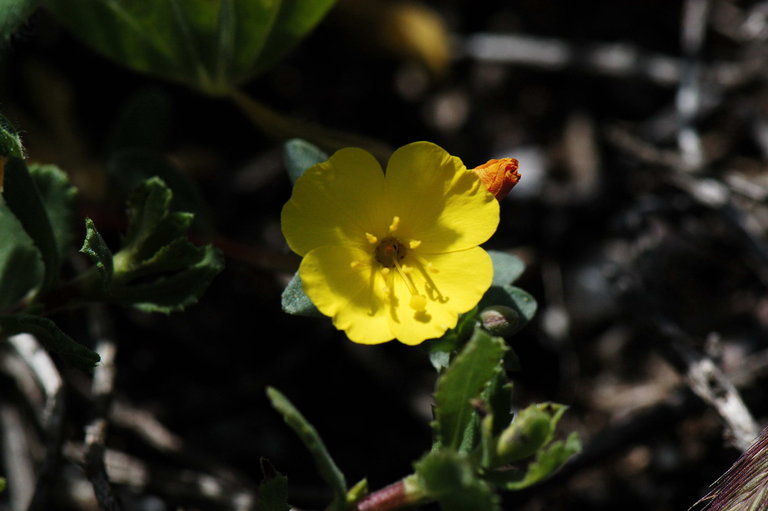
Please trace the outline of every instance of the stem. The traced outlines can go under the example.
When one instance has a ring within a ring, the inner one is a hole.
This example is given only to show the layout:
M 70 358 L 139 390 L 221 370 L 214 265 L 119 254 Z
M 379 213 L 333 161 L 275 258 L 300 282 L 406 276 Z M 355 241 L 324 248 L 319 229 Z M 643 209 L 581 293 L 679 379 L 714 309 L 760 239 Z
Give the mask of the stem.
M 418 483 L 416 475 L 411 475 L 388 486 L 367 495 L 356 504 L 354 511 L 390 511 L 410 506 L 427 500 L 424 491 Z

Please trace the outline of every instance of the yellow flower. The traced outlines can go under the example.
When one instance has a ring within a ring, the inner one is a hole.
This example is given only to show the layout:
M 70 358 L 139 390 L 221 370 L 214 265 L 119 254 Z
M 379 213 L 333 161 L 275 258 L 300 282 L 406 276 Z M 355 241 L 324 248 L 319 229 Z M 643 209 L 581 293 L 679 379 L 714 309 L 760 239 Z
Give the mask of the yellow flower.
M 282 230 L 291 249 L 303 257 L 299 271 L 305 292 L 322 313 L 332 318 L 334 325 L 355 342 L 366 344 L 382 343 L 394 339 L 412 345 L 440 336 L 457 323 L 458 315 L 474 307 L 491 284 L 493 269 L 489 255 L 478 246 L 495 232 L 499 219 L 499 205 L 475 174 L 467 169 L 461 161 L 438 146 L 427 142 L 416 142 L 400 148 L 390 158 L 385 175 L 375 158 L 363 149 L 347 148 L 338 151 L 327 161 L 311 167 L 296 181 L 291 198 L 282 211 Z

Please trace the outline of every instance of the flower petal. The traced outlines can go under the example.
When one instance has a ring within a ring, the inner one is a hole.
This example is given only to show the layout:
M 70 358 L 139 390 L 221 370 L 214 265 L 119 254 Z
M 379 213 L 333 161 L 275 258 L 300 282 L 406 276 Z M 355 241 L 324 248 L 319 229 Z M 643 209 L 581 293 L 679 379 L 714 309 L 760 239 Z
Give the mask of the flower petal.
M 417 290 L 427 296 L 427 306 L 423 312 L 419 312 L 410 307 L 411 293 L 403 279 L 394 279 L 394 294 L 397 299 L 390 318 L 392 332 L 399 341 L 411 345 L 418 344 L 427 339 L 440 337 L 450 328 L 455 327 L 459 314 L 466 312 L 476 305 L 491 285 L 493 268 L 490 256 L 481 248 L 475 247 L 466 250 L 440 254 L 406 258 L 405 262 L 414 269 L 409 273 Z
M 450 155 L 437 145 L 427 142 L 416 142 L 402 147 L 393 153 L 387 166 L 386 179 L 393 213 L 402 219 L 402 228 L 398 235 L 421 241 L 420 250 L 425 253 L 440 253 L 466 249 L 484 243 L 495 231 L 499 221 L 499 204 L 485 188 L 477 175 L 467 169 L 459 158 Z
M 298 254 L 303 256 L 316 247 L 333 244 L 366 244 L 365 232 L 370 232 L 374 225 L 385 229 L 387 212 L 383 208 L 385 180 L 381 166 L 371 154 L 359 148 L 346 148 L 338 151 L 326 161 L 310 168 L 296 181 L 291 198 L 283 208 L 281 218 L 282 231 L 291 249 Z
M 306 254 L 302 261 L 299 271 L 305 292 L 316 306 L 323 314 L 332 317 L 334 326 L 345 331 L 350 340 L 364 344 L 375 344 L 389 341 L 394 338 L 389 325 L 388 305 L 389 301 L 384 280 L 370 252 L 353 247 L 336 245 L 318 247 Z

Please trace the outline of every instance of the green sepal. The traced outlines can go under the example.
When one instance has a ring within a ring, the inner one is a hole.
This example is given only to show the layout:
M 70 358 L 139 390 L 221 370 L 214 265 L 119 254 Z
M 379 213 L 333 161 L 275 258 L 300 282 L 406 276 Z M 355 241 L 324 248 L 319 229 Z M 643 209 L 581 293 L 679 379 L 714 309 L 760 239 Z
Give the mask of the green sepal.
M 4 187 L 2 194 L 6 205 L 19 221 L 24 230 L 39 251 L 44 265 L 44 274 L 41 288 L 41 292 L 48 289 L 57 281 L 60 268 L 60 255 L 51 221 L 40 193 L 25 163 L 20 158 L 12 157 L 7 162 L 5 166 Z
M 513 422 L 501 433 L 496 446 L 496 460 L 498 464 L 509 464 L 531 456 L 553 440 L 557 424 L 568 407 L 553 403 L 539 403 L 530 406 L 518 413 Z
M 352 488 L 348 490 L 346 497 L 347 508 L 355 509 L 352 506 L 362 499 L 366 494 L 367 496 L 369 490 L 368 483 L 367 479 L 364 478 L 356 483 Z
M 504 252 L 492 250 L 487 251 L 491 258 L 493 265 L 493 276 L 492 285 L 497 286 L 506 286 L 515 282 L 523 273 L 525 269 L 525 264 L 517 256 Z
M 298 272 L 296 272 L 282 292 L 281 299 L 281 304 L 283 311 L 289 314 L 314 317 L 319 317 L 323 316 L 303 290 L 302 282 Z
M 289 177 L 293 183 L 308 169 L 317 164 L 328 160 L 329 155 L 316 146 L 302 139 L 290 139 L 284 143 L 284 160 L 287 172 Z
M 414 464 L 417 486 L 426 499 L 438 501 L 444 511 L 493 511 L 499 509 L 497 496 L 488 484 L 477 475 L 467 456 L 448 449 L 432 451 Z
M 480 311 L 489 307 L 496 307 L 501 306 L 507 308 L 507 320 L 509 324 L 507 335 L 518 332 L 521 329 L 532 319 L 536 312 L 537 308 L 537 302 L 531 294 L 521 288 L 511 285 L 506 285 L 502 286 L 492 285 L 481 300 L 479 305 Z
M 23 159 L 25 154 L 19 134 L 13 126 L 4 116 L 0 115 L 0 163 L 3 158 L 12 157 Z M 3 17 L 9 13 L 3 5 L 5 3 L 26 3 L 24 2 L 14 2 L 14 0 L 0 0 L 0 39 L 2 39 L 3 27 Z M 0 164 L 0 185 L 2 182 L 2 167 Z
M 479 432 L 479 417 L 477 411 L 473 406 L 473 401 L 480 398 L 485 388 L 503 367 L 503 357 L 507 349 L 502 338 L 492 337 L 480 328 L 475 328 L 473 336 L 461 352 L 454 359 L 438 380 L 435 395 L 435 420 L 434 425 L 438 445 L 464 452 L 469 452 L 476 446 Z
M 61 331 L 53 321 L 39 316 L 26 314 L 11 314 L 9 315 L 0 315 L 0 335 L 9 336 L 21 333 L 28 333 L 34 335 L 46 350 L 60 355 L 66 362 L 85 370 L 91 370 L 100 360 L 99 354 L 78 343 Z
M 571 433 L 565 441 L 556 441 L 538 451 L 535 459 L 524 470 L 503 470 L 486 473 L 486 479 L 506 490 L 514 491 L 521 490 L 539 482 L 552 475 L 557 471 L 570 459 L 581 451 L 581 443 L 577 433 Z
M 258 487 L 259 511 L 289 511 L 288 498 L 288 490 L 287 477 L 277 471 L 269 461 L 264 458 L 260 460 L 263 478 Z
M 255 1 L 220 0 L 89 0 L 46 0 L 46 4 L 60 22 L 93 49 L 131 69 L 189 85 L 210 94 L 225 95 L 238 85 L 277 61 L 315 26 L 333 4 L 335 0 L 277 0 Z
M 328 511 L 342 511 L 346 508 L 347 488 L 345 477 L 332 459 L 319 435 L 315 429 L 283 394 L 269 386 L 266 391 L 272 405 L 283 417 L 285 421 L 295 432 L 313 457 L 317 469 L 321 476 L 331 487 L 333 498 Z

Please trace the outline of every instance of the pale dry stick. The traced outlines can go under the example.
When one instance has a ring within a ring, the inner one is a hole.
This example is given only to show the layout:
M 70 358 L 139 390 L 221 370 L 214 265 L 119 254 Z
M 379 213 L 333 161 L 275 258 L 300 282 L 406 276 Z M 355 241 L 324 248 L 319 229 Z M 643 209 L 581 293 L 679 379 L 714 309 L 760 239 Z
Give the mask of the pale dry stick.
M 45 435 L 45 457 L 42 464 L 37 472 L 36 484 L 27 509 L 29 511 L 42 510 L 46 508 L 47 496 L 57 468 L 60 462 L 60 451 L 63 434 L 62 430 L 64 409 L 63 388 L 63 381 L 53 361 L 34 336 L 27 334 L 18 334 L 8 338 L 8 342 L 20 358 L 30 370 L 45 396 L 44 407 L 38 412 L 40 423 Z
M 686 0 L 683 11 L 682 28 L 682 45 L 683 57 L 680 80 L 676 98 L 676 103 L 679 127 L 677 135 L 678 145 L 684 164 L 684 170 L 695 172 L 701 170 L 704 160 L 701 139 L 696 124 L 701 102 L 702 74 L 701 51 L 706 31 L 707 20 L 711 5 L 711 0 Z
M 647 52 L 631 45 L 618 43 L 596 43 L 581 45 L 573 45 L 559 39 L 520 34 L 503 34 L 477 33 L 457 41 L 457 58 L 467 58 L 482 62 L 528 67 L 554 72 L 573 70 L 583 73 L 626 79 L 640 80 L 664 87 L 677 87 L 683 74 L 683 62 L 677 57 Z M 740 86 L 765 75 L 765 69 L 759 58 L 746 57 L 740 61 L 711 63 L 702 72 L 707 82 L 728 88 Z
M 114 388 L 116 347 L 105 308 L 100 305 L 92 305 L 88 310 L 91 335 L 97 341 L 96 350 L 101 359 L 101 363 L 95 369 L 91 388 L 93 403 L 94 416 L 85 429 L 85 446 L 84 461 L 85 471 L 94 489 L 94 493 L 101 508 L 106 511 L 120 511 L 122 507 L 119 498 L 115 493 L 107 475 L 104 460 L 105 445 L 108 426 L 108 416 Z
M 120 451 L 107 448 L 104 454 L 104 462 L 109 479 L 116 484 L 125 485 L 141 493 L 150 492 L 169 499 L 198 503 L 202 509 L 227 509 L 237 511 L 250 511 L 256 508 L 256 495 L 250 488 L 232 484 L 232 482 L 205 472 L 167 468 L 156 468 L 137 458 Z M 65 456 L 76 463 L 85 463 L 86 446 L 82 444 L 68 443 L 64 450 Z
M 17 409 L 7 403 L 0 402 L 0 430 L 2 430 L 2 447 L 3 465 L 6 471 L 11 506 L 12 510 L 25 510 L 32 500 L 35 488 L 35 480 L 34 465 L 25 433 L 25 428 L 21 415 Z

